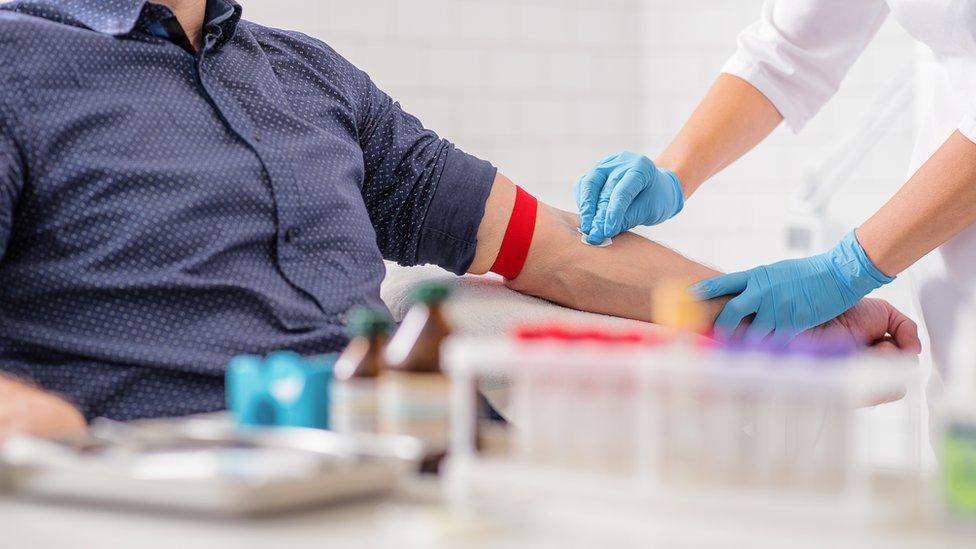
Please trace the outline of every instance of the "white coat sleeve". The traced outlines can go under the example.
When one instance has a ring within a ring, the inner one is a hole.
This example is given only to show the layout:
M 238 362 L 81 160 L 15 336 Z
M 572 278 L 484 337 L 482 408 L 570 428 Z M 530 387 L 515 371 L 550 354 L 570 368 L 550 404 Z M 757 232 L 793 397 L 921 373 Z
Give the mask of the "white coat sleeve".
M 747 80 L 770 100 L 784 118 L 785 125 L 798 133 L 838 89 L 848 70 L 877 32 L 889 12 L 886 0 L 765 0 L 760 20 L 745 29 L 739 36 L 737 52 L 727 61 L 722 71 Z
M 968 139 L 976 144 L 976 100 L 970 103 L 968 112 L 964 116 L 958 127 L 959 132 Z

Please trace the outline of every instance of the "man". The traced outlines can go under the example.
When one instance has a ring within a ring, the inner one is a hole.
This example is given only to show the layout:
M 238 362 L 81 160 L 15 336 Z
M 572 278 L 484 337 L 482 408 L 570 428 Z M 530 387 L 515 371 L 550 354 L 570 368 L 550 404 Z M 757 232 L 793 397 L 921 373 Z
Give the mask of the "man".
M 457 273 L 486 273 L 498 254 L 515 198 L 514 185 L 487 163 L 462 152 L 420 125 L 360 72 L 323 43 L 300 34 L 263 27 L 240 19 L 241 8 L 231 0 L 114 0 L 24 0 L 0 8 L 0 222 L 0 371 L 0 436 L 18 429 L 49 436 L 74 431 L 96 416 L 129 419 L 205 412 L 223 408 L 223 368 L 231 355 L 287 348 L 303 353 L 331 352 L 345 346 L 343 313 L 355 304 L 378 304 L 384 257 L 404 264 L 435 263 Z M 673 275 L 699 281 L 717 273 L 636 235 L 622 234 L 609 249 L 581 245 L 575 216 L 541 205 L 523 273 L 509 283 L 514 289 L 582 309 L 650 321 L 650 293 L 656 283 Z M 839 321 L 857 341 L 918 348 L 914 324 L 882 301 L 866 301 Z M 708 303 L 716 315 L 724 300 Z

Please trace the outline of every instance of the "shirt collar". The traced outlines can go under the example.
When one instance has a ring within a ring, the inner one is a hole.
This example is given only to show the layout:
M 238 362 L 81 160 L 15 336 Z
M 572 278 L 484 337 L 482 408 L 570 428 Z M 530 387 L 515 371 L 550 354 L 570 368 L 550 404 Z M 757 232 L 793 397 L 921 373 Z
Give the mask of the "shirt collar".
M 65 17 L 97 32 L 115 35 L 129 34 L 137 25 L 147 0 L 19 0 L 5 6 L 11 9 L 17 9 L 22 7 Z M 241 15 L 241 6 L 234 0 L 208 0 L 205 27 L 216 25 L 223 28 L 228 25 L 235 26 Z M 232 32 L 224 32 L 226 36 Z

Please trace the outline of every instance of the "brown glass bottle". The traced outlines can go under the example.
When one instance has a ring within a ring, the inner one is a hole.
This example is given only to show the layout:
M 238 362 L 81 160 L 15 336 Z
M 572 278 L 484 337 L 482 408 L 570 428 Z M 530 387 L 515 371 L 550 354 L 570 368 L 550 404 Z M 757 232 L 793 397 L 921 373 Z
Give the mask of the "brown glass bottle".
M 386 367 L 380 378 L 380 430 L 387 433 L 410 435 L 423 439 L 432 448 L 446 448 L 448 429 L 449 381 L 442 371 L 440 350 L 441 344 L 452 331 L 444 313 L 444 303 L 451 294 L 451 286 L 435 283 L 423 283 L 410 292 L 414 303 L 388 345 L 385 353 Z
M 451 334 L 451 328 L 444 315 L 444 303 L 451 293 L 451 287 L 445 284 L 431 283 L 423 283 L 412 290 L 411 297 L 414 302 L 391 341 L 386 352 L 387 367 L 392 371 L 423 373 L 441 373 L 440 349 L 442 342 Z
M 392 321 L 385 311 L 362 307 L 358 307 L 351 310 L 348 315 L 348 329 L 352 340 L 338 358 L 335 367 L 335 380 L 343 381 L 360 378 L 376 378 L 385 367 L 385 351 L 390 331 L 392 327 Z
M 384 369 L 384 355 L 389 332 L 393 323 L 386 311 L 360 307 L 350 311 L 348 315 L 348 328 L 352 339 L 335 363 L 330 422 L 333 430 L 344 432 L 376 432 L 378 428 L 378 377 Z

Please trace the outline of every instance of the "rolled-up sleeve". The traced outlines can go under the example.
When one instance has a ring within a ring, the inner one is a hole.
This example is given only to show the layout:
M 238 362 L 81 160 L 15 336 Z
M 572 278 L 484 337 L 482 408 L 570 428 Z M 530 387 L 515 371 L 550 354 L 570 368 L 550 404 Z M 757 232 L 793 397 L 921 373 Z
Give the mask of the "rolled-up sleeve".
M 363 196 L 377 236 L 377 242 L 385 258 L 404 265 L 433 263 L 457 274 L 465 273 L 474 259 L 478 230 L 497 170 L 491 164 L 465 153 L 423 126 L 419 120 L 406 112 L 386 94 L 377 88 L 365 74 L 361 74 L 360 141 L 364 156 Z
M 836 92 L 851 66 L 876 34 L 889 12 L 885 0 L 766 0 L 759 20 L 745 29 L 739 36 L 737 51 L 723 67 L 723 72 L 742 78 L 754 86 L 770 100 L 783 117 L 786 126 L 798 133 Z

